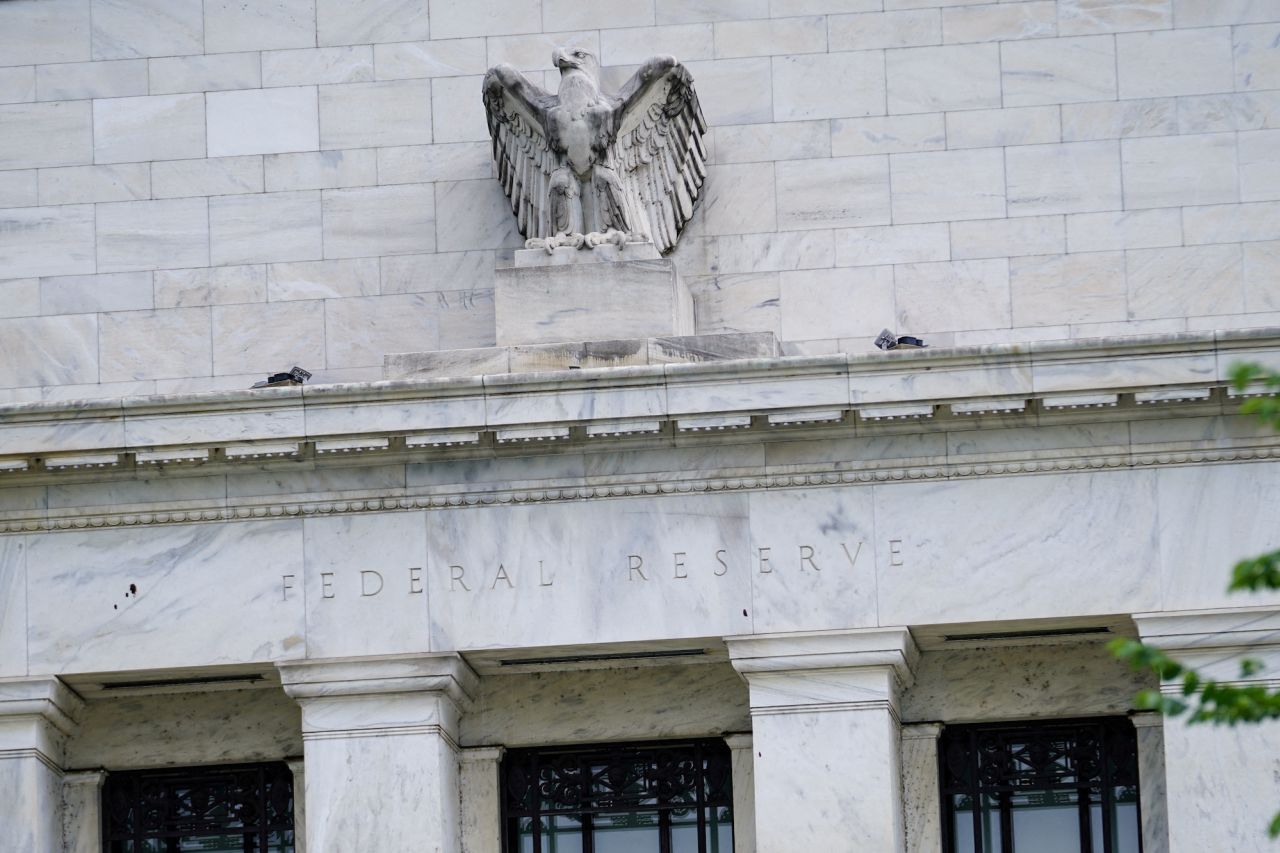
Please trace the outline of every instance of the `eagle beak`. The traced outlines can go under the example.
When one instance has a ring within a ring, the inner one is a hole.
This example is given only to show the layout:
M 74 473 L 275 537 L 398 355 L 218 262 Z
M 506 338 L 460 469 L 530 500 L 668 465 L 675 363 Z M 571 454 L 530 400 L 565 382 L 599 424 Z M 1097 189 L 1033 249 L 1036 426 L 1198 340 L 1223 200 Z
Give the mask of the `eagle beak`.
M 553 52 L 553 65 L 562 70 L 568 67 L 575 67 L 575 65 L 563 48 L 556 48 Z

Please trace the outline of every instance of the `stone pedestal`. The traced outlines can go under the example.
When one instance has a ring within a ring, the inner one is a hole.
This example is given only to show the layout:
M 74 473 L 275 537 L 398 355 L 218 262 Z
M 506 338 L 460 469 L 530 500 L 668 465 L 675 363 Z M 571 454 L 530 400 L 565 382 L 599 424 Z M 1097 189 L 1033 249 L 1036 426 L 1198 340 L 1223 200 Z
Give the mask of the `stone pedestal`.
M 62 768 L 66 737 L 74 730 L 73 718 L 83 705 L 83 701 L 56 678 L 44 678 L 0 681 L 0 850 L 28 853 L 62 853 L 64 846 Z
M 549 254 L 541 250 L 518 251 L 512 266 L 497 269 L 494 290 L 497 346 L 693 335 L 694 325 L 692 298 L 671 261 L 659 257 L 651 244 L 631 244 L 620 253 L 612 245 L 592 250 L 558 249 Z
M 897 709 L 900 691 L 909 682 L 918 653 L 908 631 L 904 628 L 755 636 L 727 639 L 732 663 L 748 682 L 753 733 L 756 840 L 756 853 L 791 853 L 808 850 L 830 853 L 901 853 L 904 849 L 900 728 Z
M 279 665 L 285 690 L 302 705 L 305 775 L 305 829 L 308 848 L 317 851 L 377 850 L 381 853 L 460 853 L 460 833 L 457 728 L 461 707 L 468 702 L 478 679 L 457 654 L 370 660 L 323 661 Z
M 1167 848 L 1159 838 L 1147 842 L 1143 849 L 1176 853 L 1217 850 L 1239 853 L 1273 853 L 1276 845 L 1267 837 L 1267 826 L 1280 799 L 1280 721 L 1230 727 L 1205 724 L 1188 725 L 1183 718 L 1166 719 L 1163 732 L 1167 809 Z M 1134 616 L 1141 638 L 1212 679 L 1240 684 L 1239 661 L 1244 656 L 1262 661 L 1264 669 L 1257 674 L 1257 681 L 1273 688 L 1280 665 L 1280 609 L 1228 611 Z M 1144 817 L 1147 809 L 1148 784 L 1143 781 Z M 1179 692 L 1176 683 L 1162 688 L 1175 695 Z

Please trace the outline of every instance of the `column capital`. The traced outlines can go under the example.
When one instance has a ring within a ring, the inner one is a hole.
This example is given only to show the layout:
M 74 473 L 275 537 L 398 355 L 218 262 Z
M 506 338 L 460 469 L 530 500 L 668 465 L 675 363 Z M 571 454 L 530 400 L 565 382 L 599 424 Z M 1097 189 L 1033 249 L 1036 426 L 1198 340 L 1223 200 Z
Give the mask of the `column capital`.
M 506 748 L 502 746 L 477 746 L 475 747 L 463 747 L 459 749 L 458 757 L 460 762 L 499 762 L 505 754 Z
M 69 735 L 77 729 L 75 720 L 85 703 L 83 699 L 55 676 L 45 677 L 0 679 L 0 719 L 7 717 L 40 717 L 63 735 Z
M 870 628 L 836 631 L 803 632 L 725 637 L 732 665 L 749 680 L 753 673 L 891 667 L 902 686 L 910 685 L 920 655 L 908 628 Z
M 442 654 L 367 658 L 340 658 L 277 663 L 285 692 L 296 700 L 336 697 L 374 696 L 409 693 L 442 693 L 460 707 L 468 704 L 476 693 L 479 677 L 457 653 Z
M 940 737 L 943 727 L 940 722 L 922 722 L 920 723 L 903 723 L 901 736 L 903 740 L 923 740 L 934 741 Z
M 1162 649 L 1172 650 L 1221 649 L 1237 647 L 1280 646 L 1280 607 L 1257 607 L 1162 613 L 1133 614 L 1133 619 L 1144 642 Z

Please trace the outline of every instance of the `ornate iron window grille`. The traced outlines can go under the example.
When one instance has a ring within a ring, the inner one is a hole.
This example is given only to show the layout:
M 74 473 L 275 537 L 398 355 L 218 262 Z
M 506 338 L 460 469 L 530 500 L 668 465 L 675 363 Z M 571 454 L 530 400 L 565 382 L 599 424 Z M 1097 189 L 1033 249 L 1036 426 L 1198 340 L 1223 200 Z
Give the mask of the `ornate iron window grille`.
M 502 765 L 504 844 L 509 853 L 554 851 L 555 843 L 547 837 L 563 833 L 563 823 L 573 823 L 574 850 L 595 853 L 594 833 L 601 826 L 655 826 L 658 844 L 653 853 L 673 853 L 672 831 L 675 824 L 696 825 L 697 853 L 732 853 L 732 799 L 730 751 L 722 740 L 634 744 L 613 744 L 544 749 L 517 749 L 508 751 Z
M 1082 853 L 1119 853 L 1130 850 L 1141 851 L 1141 822 L 1136 734 L 1128 718 L 1097 718 L 1012 724 L 947 726 L 940 740 L 940 768 L 944 818 L 943 825 L 944 849 L 949 853 L 964 850 L 1007 853 L 1034 853 L 1034 849 L 1015 848 L 1013 825 L 1014 797 L 1036 806 L 1070 805 L 1074 795 Z M 1116 807 L 1120 804 L 1134 807 L 1134 834 L 1126 844 L 1117 844 Z M 978 814 L 984 802 L 993 802 L 998 816 L 998 829 L 987 834 Z M 972 840 L 956 838 L 956 811 L 968 811 L 972 816 Z M 1100 822 L 1095 819 L 1094 808 L 1100 812 Z
M 103 836 L 105 853 L 175 853 L 201 850 L 252 853 L 293 853 L 293 775 L 285 763 L 265 763 L 109 773 L 103 791 Z

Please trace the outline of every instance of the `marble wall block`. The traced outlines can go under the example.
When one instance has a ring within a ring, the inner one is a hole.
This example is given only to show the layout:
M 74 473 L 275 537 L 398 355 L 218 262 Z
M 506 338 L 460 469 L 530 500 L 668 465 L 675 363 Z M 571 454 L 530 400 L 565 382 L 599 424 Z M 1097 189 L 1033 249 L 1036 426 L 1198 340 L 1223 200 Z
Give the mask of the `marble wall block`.
M 15 387 L 93 383 L 98 381 L 97 318 L 93 315 L 69 315 L 58 317 L 27 317 L 0 321 L 0 387 Z
M 149 309 L 153 307 L 152 277 L 150 271 L 84 276 L 69 276 L 40 279 L 40 314 L 68 314 Z
M 14 169 L 74 165 L 92 162 L 94 158 L 94 140 L 89 101 L 70 101 L 33 104 L 15 104 L 0 106 L 0 169 Z
M 1066 216 L 1067 249 L 1072 252 L 1089 252 L 1141 248 L 1156 248 L 1182 245 L 1181 211 L 1175 208 L 1078 214 Z
M 209 262 L 210 223 L 207 205 L 204 198 L 185 198 L 168 200 L 125 202 L 98 205 L 96 218 L 97 268 L 100 272 L 110 272 L 207 266 Z
M 1241 26 L 1233 29 L 1233 48 L 1236 90 L 1260 90 L 1280 87 L 1280 59 L 1276 58 L 1274 48 L 1275 40 L 1280 31 L 1280 24 L 1273 22 L 1252 26 Z
M 134 162 L 152 160 L 199 158 L 206 156 L 205 96 L 199 93 L 106 99 L 93 101 L 93 161 L 98 163 Z
M 876 52 L 856 52 L 786 56 L 775 61 L 773 75 L 774 121 L 780 121 L 881 115 L 885 113 L 885 75 L 883 59 Z M 829 86 L 824 83 L 833 79 L 858 80 L 858 86 Z
M 782 272 L 780 276 L 781 339 L 785 341 L 862 336 L 869 335 L 873 338 L 879 331 L 894 322 L 894 285 L 892 268 L 887 266 L 793 271 Z M 844 308 L 836 314 L 829 309 L 831 304 L 840 304 Z
M 626 0 L 599 0 L 589 9 L 572 0 L 542 0 L 544 29 L 584 29 L 601 25 L 601 21 L 607 21 L 611 27 L 641 27 L 653 25 L 655 21 L 654 9 L 644 4 L 635 4 Z
M 750 624 L 750 610 L 747 502 L 744 495 L 709 498 L 666 498 L 577 506 L 511 507 L 433 512 L 428 517 L 428 593 L 430 597 L 433 647 L 462 649 L 524 645 L 545 645 L 724 635 L 741 631 Z M 578 615 L 575 619 L 549 622 L 539 616 L 549 606 Z
M 1226 590 L 1231 568 L 1237 561 L 1280 547 L 1280 540 L 1268 520 L 1275 513 L 1277 472 L 1265 465 L 1173 469 L 1157 472 L 1161 560 L 1163 584 L 1162 608 L 1170 610 L 1269 604 L 1279 599 L 1274 593 L 1228 594 Z
M 1170 0 L 1063 0 L 1058 7 L 1058 32 L 1062 35 L 1077 35 L 1134 30 L 1166 29 L 1172 24 L 1173 8 Z
M 37 171 L 33 169 L 0 172 L 0 207 L 24 207 L 38 205 Z
M 879 616 L 882 624 L 914 624 L 1142 611 L 1159 607 L 1157 492 L 1152 471 L 1049 476 L 949 483 L 900 485 L 876 490 L 876 507 Z M 1019 518 L 1018 526 L 993 529 L 973 519 L 978 507 L 984 517 Z M 922 587 L 938 591 L 933 596 L 919 596 Z
M 311 370 L 313 365 L 322 366 L 325 361 L 324 305 L 322 300 L 274 303 L 215 306 L 212 312 L 213 366 L 215 375 L 266 374 L 287 370 L 295 364 Z
M 376 257 L 350 260 L 320 261 L 273 264 L 267 266 L 267 297 L 272 301 L 370 296 L 378 294 L 379 269 Z
M 1027 145 L 1061 141 L 1060 107 L 1026 107 L 1009 109 L 960 111 L 947 114 L 945 139 L 947 148 L 970 148 Z
M 460 142 L 433 145 L 392 147 L 377 149 L 377 184 L 423 183 L 447 180 L 491 178 L 494 168 L 490 145 L 482 142 Z
M 101 695 L 90 700 L 81 715 L 79 729 L 67 746 L 67 764 L 74 767 L 109 767 L 114 770 L 165 766 L 272 761 L 303 753 L 299 706 L 276 685 L 247 689 L 227 689 L 199 692 L 123 696 Z
M 694 303 L 696 329 L 701 334 L 742 331 L 780 331 L 780 292 L 779 277 L 776 272 L 723 275 L 691 280 L 689 284 Z
M 208 308 L 192 307 L 161 310 L 126 311 L 103 314 L 100 318 L 99 347 L 101 363 L 99 379 L 103 382 L 166 378 L 177 378 L 212 374 L 212 345 L 210 331 L 210 312 Z
M 1118 251 L 1080 254 L 1036 256 L 1010 259 L 1009 266 L 1013 326 L 1123 321 L 1127 316 L 1127 298 L 1124 255 Z
M 712 235 L 772 232 L 778 230 L 775 194 L 774 165 L 769 163 L 740 163 L 711 166 L 700 200 L 700 213 L 704 234 Z M 811 165 L 797 162 L 785 164 L 791 166 Z
M 320 125 L 321 129 L 320 148 L 335 149 L 432 143 L 431 102 L 430 83 L 419 80 L 397 80 L 384 82 L 339 84 L 321 87 L 319 95 Z
M 1193 29 L 1121 34 L 1116 36 L 1117 62 L 1119 77 L 1119 97 L 1133 98 L 1199 94 L 1232 91 L 1234 87 L 1231 37 L 1229 29 Z
M 407 294 L 380 298 L 370 297 L 329 300 L 325 302 L 326 364 L 330 367 L 381 365 L 386 353 L 430 350 L 438 348 L 440 325 L 430 308 L 435 301 L 432 295 Z
M 519 235 L 516 220 L 499 184 L 493 179 L 473 181 L 441 182 L 435 185 L 437 250 L 444 252 L 468 251 L 478 249 L 513 248 L 523 245 L 523 238 Z
M 490 674 L 483 677 L 471 712 L 462 717 L 460 737 L 463 743 L 519 746 L 715 736 L 725 731 L 742 731 L 750 728 L 747 688 L 740 676 L 726 663 L 690 658 L 696 664 Z
M 1006 214 L 1004 159 L 1001 151 L 992 149 L 889 155 L 892 186 L 893 222 L 897 224 L 954 220 L 1003 218 Z
M 0 64 L 7 65 L 85 61 L 90 59 L 90 0 L 46 0 L 39 2 L 12 2 L 5 5 L 0 17 Z
M 260 156 L 245 156 L 198 160 L 169 161 L 153 163 L 151 168 L 153 193 L 156 198 L 171 198 L 222 195 L 258 192 L 263 192 L 263 162 Z
M 216 265 L 315 260 L 322 258 L 321 195 L 317 190 L 217 197 L 208 200 L 211 262 Z
M 1239 133 L 1238 140 L 1239 177 L 1241 200 L 1245 202 L 1280 199 L 1280 170 L 1275 163 L 1274 152 L 1280 144 L 1280 130 L 1259 130 Z
M 441 143 L 452 143 L 474 141 L 488 143 L 489 134 L 482 102 L 474 95 L 481 85 L 482 77 L 440 77 L 431 82 L 431 98 L 433 141 Z M 461 174 L 452 177 L 466 177 Z
M 1186 136 L 1128 139 L 1121 141 L 1125 200 L 1126 206 L 1135 208 L 1217 204 L 1238 201 L 1239 187 L 1236 140 L 1233 134 L 1204 134 Z
M 898 331 L 903 334 L 964 329 L 1009 327 L 1011 320 L 1009 294 L 1009 262 L 1005 259 L 994 259 L 901 265 L 895 269 L 895 300 Z
M 397 293 L 470 289 L 475 290 L 492 289 L 494 285 L 494 253 L 489 251 L 439 253 L 427 255 L 392 256 L 380 260 L 382 293 Z
M 883 156 L 826 159 L 778 163 L 775 167 L 776 179 L 778 230 L 791 230 L 888 224 L 890 220 L 890 183 L 888 158 Z
M 1280 279 L 1280 240 L 1247 244 L 1244 246 L 1243 267 L 1245 286 L 1245 308 L 1250 311 L 1269 311 L 1280 310 L 1280 295 L 1274 286 L 1274 282 Z
M 888 113 L 918 113 L 954 110 L 997 108 L 1001 106 L 1000 52 L 997 46 L 973 44 L 892 50 L 885 53 L 888 84 Z
M 429 252 L 435 248 L 435 216 L 433 187 L 429 185 L 406 185 L 372 188 L 324 190 L 322 202 L 324 249 L 326 258 L 358 257 Z
M 147 163 L 125 163 L 99 166 L 79 166 L 45 169 L 39 172 L 39 198 L 41 204 L 54 205 L 143 200 L 151 198 L 151 168 Z
M 1062 105 L 1063 141 L 1072 141 L 1172 135 L 1179 133 L 1178 99 L 1168 98 L 1156 98 Z
M 883 226 L 835 230 L 836 265 L 841 267 L 909 263 L 948 260 L 951 256 L 948 226 L 944 224 L 935 224 Z
M 947 43 L 985 42 L 1050 37 L 1058 34 L 1056 4 L 1051 0 L 1037 0 L 1030 2 L 1003 5 L 961 6 L 942 10 L 942 25 L 943 41 Z
M 93 0 L 92 29 L 92 50 L 94 59 L 111 59 L 198 54 L 204 51 L 203 4 L 197 0 Z
M 857 7 L 874 7 L 877 11 L 849 14 L 831 14 L 828 18 L 828 33 L 829 49 L 838 51 L 909 47 L 940 44 L 942 40 L 941 10 L 930 8 L 910 9 L 880 13 L 878 4 L 856 2 L 829 4 L 831 8 L 821 10 L 833 12 L 848 10 L 855 13 Z
M 366 82 L 374 79 L 374 47 L 370 45 L 347 46 L 266 51 L 261 54 L 263 86 L 291 86 L 336 83 Z
M 722 21 L 714 24 L 715 54 L 716 58 L 815 53 L 824 53 L 828 50 L 826 21 L 821 15 L 764 20 Z
M 6 277 L 14 278 L 34 276 L 76 275 L 95 272 L 96 266 L 94 248 L 94 209 L 92 205 L 70 205 L 66 206 L 34 207 L 0 210 L 0 268 Z
M 40 280 L 35 278 L 0 281 L 0 318 L 31 316 L 40 314 Z
M 831 154 L 835 156 L 899 153 L 940 150 L 948 147 L 943 114 L 905 115 L 831 120 Z
M 0 677 L 20 676 L 27 674 L 27 638 L 26 537 L 8 536 L 0 539 Z
M 32 671 L 95 671 L 269 661 L 302 657 L 305 651 L 303 603 L 301 597 L 283 599 L 282 575 L 303 576 L 301 520 L 171 527 L 140 540 L 129 530 L 52 534 L 28 539 L 29 658 Z
M 775 117 L 770 99 L 761 98 L 760 93 L 773 90 L 775 80 L 770 58 L 755 58 L 684 62 L 694 77 L 705 117 L 710 125 L 743 124 L 774 121 Z M 817 108 L 814 104 L 806 104 L 804 109 L 789 108 L 794 119 L 818 118 L 805 114 Z M 806 69 L 813 63 L 801 63 L 791 70 L 796 86 L 800 86 Z M 852 102 L 854 95 L 844 95 L 845 102 Z M 639 62 L 644 58 L 636 56 L 632 61 Z M 867 114 L 859 110 L 855 115 Z M 867 95 L 858 96 L 859 102 Z M 644 56 L 653 55 L 646 51 Z
M 1049 145 L 1016 146 L 1005 149 L 1008 210 L 1010 216 L 1084 212 L 1122 208 L 1122 198 L 1119 144 L 1113 140 Z
M 1280 220 L 1276 219 L 1280 211 L 1280 203 L 1267 202 L 1232 205 L 1211 205 L 1183 209 L 1183 228 L 1186 246 L 1241 241 L 1259 241 L 1280 239 Z
M 552 31 L 537 33 L 491 37 L 487 41 L 487 60 L 491 66 L 505 62 L 526 73 L 543 71 L 551 73 L 552 78 L 558 80 L 560 76 L 552 61 L 552 52 L 559 46 L 584 48 L 599 57 L 598 29 L 589 28 L 579 31 L 569 31 L 567 27 L 556 25 Z
M 1174 248 L 1133 250 L 1125 253 L 1130 319 L 1136 319 L 1234 313 L 1243 310 L 1242 253 L 1238 245 L 1213 245 Z
M 602 29 L 600 33 L 600 60 L 607 66 L 637 65 L 649 57 L 667 50 L 683 62 L 712 59 L 714 55 L 714 26 L 710 23 L 692 23 L 657 27 L 652 26 Z M 700 77 L 697 82 L 700 93 L 702 85 Z
M 376 79 L 383 80 L 482 74 L 487 70 L 486 49 L 486 40 L 482 38 L 471 38 L 436 41 L 401 42 L 374 45 L 374 62 L 376 69 Z
M 1029 216 L 1000 220 L 957 222 L 950 225 L 952 256 L 955 260 L 1053 254 L 1065 251 L 1065 225 L 1063 216 Z
M 145 59 L 87 62 L 41 65 L 35 69 L 35 85 L 39 96 L 28 100 L 52 101 L 148 95 L 148 65 Z
M 714 130 L 716 157 L 717 163 L 749 162 L 802 159 L 826 157 L 831 156 L 831 139 L 830 122 L 822 120 L 791 122 L 779 125 L 759 124 L 719 127 Z
M 356 149 L 345 151 L 336 150 L 330 151 L 267 155 L 264 159 L 265 188 L 269 192 L 352 187 L 376 184 L 378 168 L 376 151 L 371 149 Z
M 154 272 L 153 283 L 155 308 L 172 308 L 233 303 L 262 302 L 267 301 L 265 265 L 248 265 L 184 270 L 163 270 Z
M 753 631 L 762 633 L 876 625 L 874 552 L 876 547 L 870 490 L 823 490 L 788 493 L 761 492 L 750 495 L 751 531 L 750 577 L 753 603 Z
M 1114 99 L 1117 95 L 1115 63 L 1115 42 L 1111 36 L 1082 36 L 1073 38 L 1040 39 L 1003 43 L 1001 47 L 1001 71 L 1003 106 L 1010 107 Z
M 226 53 L 206 56 L 153 58 L 149 62 L 150 94 L 163 94 L 187 92 L 207 92 L 257 88 L 262 85 L 259 53 Z
M 208 152 L 211 157 L 315 150 L 319 147 L 320 135 L 316 88 L 307 86 L 226 92 L 211 92 L 208 96 Z
M 807 230 L 760 237 L 752 235 L 725 235 L 706 242 L 707 268 L 716 273 L 742 273 L 758 270 L 821 269 L 835 265 L 833 232 L 825 230 Z
M 307 655 L 312 658 L 421 652 L 428 649 L 430 634 L 426 588 L 427 557 L 425 516 L 420 513 L 399 513 L 305 520 L 305 578 L 307 621 Z M 371 550 L 373 542 L 382 543 Z
M 760 0 L 693 0 L 693 2 L 676 2 L 676 0 L 658 0 L 656 19 L 658 24 L 686 23 L 704 21 L 765 18 L 769 16 L 769 8 L 767 3 Z M 790 11 L 785 14 L 800 14 L 800 11 Z
M 409 41 L 429 38 L 428 10 L 426 4 L 399 0 L 375 0 L 355 7 L 337 0 L 316 0 L 315 9 L 318 45 L 362 44 L 387 41 Z M 444 34 L 437 32 L 434 37 L 445 38 Z
M 205 50 L 209 53 L 268 50 L 288 48 L 308 48 L 316 43 L 316 0 L 278 0 L 269 3 L 245 4 L 230 0 L 210 0 L 204 4 L 204 30 Z

